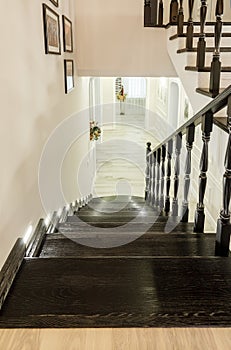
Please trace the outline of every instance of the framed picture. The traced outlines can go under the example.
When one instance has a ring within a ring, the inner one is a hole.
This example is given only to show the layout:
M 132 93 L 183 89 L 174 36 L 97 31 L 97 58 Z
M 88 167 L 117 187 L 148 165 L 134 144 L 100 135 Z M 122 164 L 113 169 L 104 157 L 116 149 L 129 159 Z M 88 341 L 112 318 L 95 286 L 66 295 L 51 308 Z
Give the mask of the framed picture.
M 72 23 L 68 18 L 63 15 L 62 17 L 63 25 L 63 38 L 64 52 L 73 52 L 73 42 L 72 27 Z
M 48 54 L 61 54 L 60 32 L 60 28 L 59 15 L 51 9 L 45 4 L 43 4 L 43 15 L 44 31 L 45 49 L 45 53 Z
M 50 0 L 57 8 L 59 4 L 59 0 Z
M 64 68 L 65 86 L 65 92 L 66 94 L 73 90 L 74 86 L 74 62 L 73 60 L 65 59 L 64 62 Z

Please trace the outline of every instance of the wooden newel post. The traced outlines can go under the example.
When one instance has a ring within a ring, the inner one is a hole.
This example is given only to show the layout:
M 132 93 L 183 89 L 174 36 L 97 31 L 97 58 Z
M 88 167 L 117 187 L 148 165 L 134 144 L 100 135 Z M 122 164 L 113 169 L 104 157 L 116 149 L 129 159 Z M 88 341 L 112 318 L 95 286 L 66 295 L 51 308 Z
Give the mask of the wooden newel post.
M 206 187 L 207 181 L 208 159 L 208 144 L 210 140 L 210 133 L 212 132 L 213 124 L 213 113 L 211 112 L 207 112 L 202 118 L 201 131 L 202 129 L 202 137 L 203 145 L 200 162 L 200 166 L 199 187 L 199 200 L 197 204 L 196 212 L 195 213 L 194 232 L 200 233 L 198 232 L 204 232 L 204 223 L 205 219 L 204 208 L 204 198 Z
M 147 200 L 148 196 L 149 185 L 150 177 L 150 158 L 149 154 L 151 151 L 151 143 L 149 142 L 147 142 L 146 155 L 146 174 L 145 178 L 146 182 L 145 193 L 145 200 Z
M 215 48 L 211 65 L 210 84 L 209 90 L 212 95 L 212 97 L 216 97 L 219 94 L 220 84 L 221 65 L 220 58 L 220 44 L 222 33 L 222 26 L 223 4 L 223 0 L 217 0 L 216 9 L 216 14 L 215 35 Z
M 172 139 L 168 141 L 167 161 L 166 178 L 166 189 L 165 206 L 165 212 L 167 216 L 170 210 L 170 195 L 171 177 L 171 164 L 173 149 L 173 141 Z
M 174 175 L 175 173 L 174 180 L 174 196 L 172 206 L 172 216 L 178 216 L 178 192 L 179 184 L 180 166 L 180 157 L 182 145 L 182 134 L 181 132 L 176 136 L 175 145 L 175 156 L 176 154 L 174 169 Z
M 164 10 L 163 5 L 163 1 L 161 0 L 159 0 L 159 4 L 158 17 L 158 25 L 161 25 L 159 26 L 163 25 L 163 14 Z
M 170 13 L 169 22 L 171 23 L 175 23 L 177 22 L 178 14 L 178 1 L 176 0 L 171 0 L 170 7 Z
M 189 209 L 188 206 L 188 197 L 190 185 L 191 165 L 191 151 L 192 151 L 195 134 L 195 126 L 196 125 L 192 124 L 188 127 L 187 126 L 186 135 L 186 146 L 187 152 L 185 166 L 184 188 L 184 197 L 182 205 L 182 212 L 181 216 L 182 216 L 181 222 L 188 222 Z
M 205 54 L 206 50 L 205 31 L 205 26 L 207 10 L 207 1 L 202 0 L 201 2 L 200 15 L 200 33 L 197 48 L 197 67 L 199 68 L 203 68 L 205 64 Z
M 178 16 L 177 23 L 177 34 L 179 35 L 183 34 L 184 18 L 183 2 L 183 0 L 180 0 L 180 4 Z
M 144 26 L 150 26 L 151 22 L 151 7 L 150 0 L 145 0 L 144 3 Z
M 228 119 L 227 123 L 229 130 L 229 135 L 224 164 L 225 168 L 225 172 L 223 178 L 223 207 L 220 212 L 220 216 L 217 222 L 216 239 L 215 254 L 219 256 L 229 256 L 229 249 L 231 229 L 230 218 L 230 213 L 229 209 L 231 194 L 231 95 L 228 100 Z
M 193 13 L 194 0 L 189 0 L 188 3 L 189 11 L 189 15 L 187 29 L 186 46 L 187 49 L 192 49 L 193 45 L 193 34 L 194 32 L 192 12 Z

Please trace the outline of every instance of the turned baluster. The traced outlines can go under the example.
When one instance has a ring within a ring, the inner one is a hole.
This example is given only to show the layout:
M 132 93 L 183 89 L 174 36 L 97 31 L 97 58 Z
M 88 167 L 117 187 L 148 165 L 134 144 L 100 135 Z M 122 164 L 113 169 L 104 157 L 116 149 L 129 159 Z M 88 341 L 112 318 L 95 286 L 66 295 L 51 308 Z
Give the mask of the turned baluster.
M 167 216 L 170 210 L 170 197 L 169 192 L 170 194 L 171 178 L 171 164 L 173 149 L 173 141 L 172 139 L 168 141 L 167 161 L 166 178 L 166 190 L 165 205 L 165 209 L 164 209 Z
M 150 0 L 145 0 L 144 5 L 144 26 L 150 26 L 151 22 L 151 7 Z
M 161 173 L 160 190 L 160 204 L 159 204 L 161 212 L 164 208 L 164 191 L 165 173 L 165 168 L 166 150 L 166 145 L 162 145 L 161 158 Z
M 221 256 L 228 256 L 229 254 L 230 235 L 231 231 L 230 216 L 229 205 L 230 207 L 231 189 L 231 96 L 229 96 L 228 101 L 228 117 L 227 124 L 229 131 L 229 135 L 227 147 L 226 151 L 224 164 L 225 168 L 225 172 L 223 178 L 223 207 L 220 212 L 220 216 L 217 222 L 216 239 L 215 254 Z
M 178 12 L 178 1 L 176 0 L 171 0 L 170 7 L 170 13 L 169 22 L 171 23 L 175 23 L 177 22 Z
M 156 24 L 157 26 L 157 14 L 158 4 L 158 0 L 152 0 L 150 1 L 151 9 L 151 25 L 155 26 Z
M 152 194 L 153 178 L 153 173 L 152 175 L 153 167 L 153 153 L 150 153 L 149 156 L 149 184 L 147 200 L 148 204 L 151 204 L 152 200 Z
M 156 202 L 156 206 L 158 207 L 160 203 L 159 191 L 160 187 L 160 175 L 161 167 L 160 169 L 161 157 L 161 149 L 160 147 L 157 151 L 157 158 L 156 173 L 157 173 L 156 180 L 156 196 L 155 194 Z
M 206 49 L 205 30 L 205 26 L 207 10 L 207 1 L 202 1 L 204 0 L 201 1 L 200 16 L 200 31 L 198 43 L 197 48 L 197 67 L 199 68 L 203 68 L 205 64 L 205 55 Z
M 178 216 L 178 193 L 179 183 L 180 165 L 180 156 L 182 145 L 182 133 L 180 133 L 176 136 L 175 145 L 175 156 L 176 154 L 174 169 L 174 196 L 172 206 L 172 216 Z
M 145 202 L 148 198 L 149 183 L 150 177 L 149 179 L 150 173 L 150 159 L 149 154 L 151 151 L 151 143 L 149 142 L 147 142 L 146 155 L 146 169 L 145 180 L 146 184 L 145 191 Z
M 212 130 L 213 124 L 213 113 L 211 112 L 207 112 L 202 118 L 201 131 L 202 129 L 202 137 L 203 145 L 200 162 L 200 166 L 199 187 L 199 202 L 198 202 L 195 214 L 194 231 L 195 232 L 203 232 L 204 230 L 204 223 L 205 219 L 204 208 L 204 199 L 207 181 L 208 159 L 208 144 L 210 140 L 210 134 Z
M 181 217 L 182 217 L 181 221 L 184 222 L 188 222 L 188 216 L 189 212 L 188 205 L 188 197 L 190 185 L 191 165 L 191 153 L 193 146 L 194 139 L 195 133 L 195 126 L 196 125 L 192 124 L 186 129 L 186 146 L 187 152 L 185 164 L 185 168 L 184 187 L 184 197 L 182 205 L 182 213 Z
M 177 27 L 177 33 L 178 35 L 182 35 L 183 34 L 184 18 L 183 1 L 184 0 L 180 0 L 179 13 L 178 12 Z
M 186 46 L 187 49 L 192 49 L 193 45 L 193 34 L 194 30 L 193 23 L 192 13 L 193 13 L 194 0 L 189 0 L 188 2 L 189 12 L 189 16 L 187 28 Z
M 155 195 L 156 183 L 156 152 L 157 151 L 153 152 L 153 159 L 152 164 L 153 162 L 152 179 L 153 177 L 152 186 L 152 206 L 155 206 L 156 199 Z
M 163 1 L 161 0 L 159 2 L 158 18 L 158 25 L 161 25 L 159 26 L 163 25 L 163 12 L 164 10 L 163 5 Z
M 213 55 L 213 59 L 211 64 L 210 85 L 209 90 L 213 97 L 217 96 L 219 94 L 220 84 L 221 65 L 220 58 L 220 44 L 222 33 L 222 26 L 223 4 L 223 0 L 217 0 L 216 9 L 216 14 L 215 35 L 215 49 Z

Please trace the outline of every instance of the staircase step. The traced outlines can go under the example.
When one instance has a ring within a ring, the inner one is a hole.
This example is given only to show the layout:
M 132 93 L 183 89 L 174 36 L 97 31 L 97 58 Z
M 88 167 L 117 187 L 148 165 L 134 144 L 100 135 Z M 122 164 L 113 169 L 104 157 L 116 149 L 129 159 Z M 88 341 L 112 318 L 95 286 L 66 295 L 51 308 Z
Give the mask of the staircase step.
M 61 234 L 57 234 L 47 235 L 40 257 L 85 257 L 89 258 L 96 257 L 113 257 L 120 258 L 124 257 L 167 256 L 214 256 L 215 238 L 215 234 L 172 233 L 168 234 L 160 233 L 151 234 L 146 233 L 137 239 L 128 244 L 117 247 L 109 248 L 93 248 L 92 242 L 96 239 L 101 240 L 103 244 L 105 238 L 109 238 L 105 234 L 99 235 L 96 237 L 89 238 L 89 246 L 83 245 L 85 241 L 85 238 L 71 239 Z M 128 233 L 123 233 L 121 237 L 125 235 L 132 237 L 132 233 L 126 232 Z M 111 241 L 118 241 L 118 235 L 116 235 L 116 239 L 112 236 Z
M 208 88 L 196 88 L 196 92 L 197 92 L 203 95 L 214 98 L 215 97 L 219 94 L 214 94 L 210 92 Z M 226 89 L 220 89 L 219 93 L 221 93 Z
M 211 71 L 211 67 L 209 66 L 208 68 L 208 66 L 203 68 L 199 68 L 195 66 L 187 66 L 186 65 L 185 70 L 189 71 L 204 72 L 209 72 Z M 221 67 L 221 72 L 231 72 L 231 66 L 226 67 L 222 66 L 224 67 Z
M 98 221 L 86 222 L 79 222 L 63 223 L 58 226 L 58 231 L 64 234 L 72 232 L 77 234 L 81 233 L 88 232 L 104 233 L 105 229 L 107 229 L 106 231 L 110 233 L 110 229 L 117 228 L 118 233 L 118 229 L 122 232 L 131 232 L 135 233 L 148 232 L 164 232 L 165 228 L 170 232 L 174 232 L 178 231 L 183 232 L 193 232 L 193 223 L 185 223 L 175 222 L 171 220 L 167 221 L 159 222 L 156 217 L 156 221 L 152 220 L 143 220 L 143 222 L 138 221 L 128 222 L 124 221 L 112 222 L 108 221 L 102 222 L 103 221 L 96 222 Z M 99 229 L 104 229 L 102 231 Z M 111 231 L 113 234 L 113 229 Z M 95 229 L 98 228 L 98 230 Z
M 231 327 L 231 301 L 230 297 L 231 285 L 231 260 L 226 258 L 164 258 L 106 259 L 49 258 L 44 258 L 25 259 L 15 280 L 0 314 L 0 328 L 29 328 L 120 327 L 227 327 Z
M 106 214 L 94 213 L 94 215 L 83 215 L 79 214 L 75 216 L 70 216 L 68 217 L 66 222 L 69 223 L 87 222 L 92 223 L 101 223 L 99 222 L 106 223 L 117 223 L 117 222 L 121 224 L 127 223 L 137 218 L 137 221 L 139 221 L 139 223 L 146 223 L 158 221 L 161 222 L 166 222 L 167 220 L 171 220 L 171 217 L 164 216 L 160 216 L 155 212 L 149 213 L 149 215 L 148 216 L 146 212 L 144 215 L 139 211 L 140 212 L 129 214 L 131 213 L 119 213 L 117 212 L 113 214 Z
M 179 34 L 181 35 L 175 34 L 169 37 L 169 40 L 174 40 L 178 38 L 186 38 L 186 33 L 182 34 Z M 222 37 L 231 37 L 231 33 L 223 32 L 222 35 Z M 214 33 L 210 32 L 212 33 L 205 33 L 205 36 L 208 37 L 214 37 Z M 194 38 L 198 38 L 200 35 L 200 33 L 194 33 L 193 36 Z
M 177 53 L 181 54 L 179 53 L 193 52 L 197 52 L 197 48 L 188 49 L 186 48 L 181 48 L 183 49 L 179 49 L 178 48 Z M 229 47 L 221 47 L 220 50 L 220 52 L 231 52 L 231 48 Z M 213 54 L 214 50 L 214 47 L 206 47 L 206 52 L 212 52 Z

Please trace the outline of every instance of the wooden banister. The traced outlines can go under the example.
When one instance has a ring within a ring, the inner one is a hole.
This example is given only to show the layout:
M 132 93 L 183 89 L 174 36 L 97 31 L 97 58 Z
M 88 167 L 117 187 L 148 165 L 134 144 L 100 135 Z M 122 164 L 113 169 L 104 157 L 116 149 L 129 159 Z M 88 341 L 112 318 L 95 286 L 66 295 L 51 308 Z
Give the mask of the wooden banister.
M 171 182 L 173 186 L 172 208 L 171 215 L 175 217 L 179 216 L 178 203 L 178 189 L 183 188 L 183 200 L 181 210 L 181 222 L 188 222 L 190 206 L 188 197 L 190 189 L 192 163 L 191 165 L 191 154 L 194 143 L 195 133 L 195 127 L 201 125 L 202 139 L 203 143 L 199 168 L 199 178 L 198 201 L 195 215 L 194 232 L 203 233 L 205 220 L 205 211 L 204 202 L 206 191 L 208 167 L 209 143 L 214 124 L 220 127 L 212 116 L 227 106 L 227 126 L 220 129 L 230 134 L 229 135 L 225 156 L 225 171 L 223 177 L 223 206 L 217 224 L 216 244 L 215 255 L 228 256 L 231 228 L 229 207 L 231 196 L 231 85 L 226 89 L 188 121 L 168 137 L 153 150 L 148 146 L 146 159 L 147 163 L 146 182 L 146 198 L 151 198 L 150 204 L 156 207 L 160 213 L 170 214 L 170 194 Z M 182 136 L 186 134 L 186 152 L 184 182 L 180 183 L 180 158 L 182 146 Z M 172 159 L 173 149 L 175 154 L 175 161 L 173 171 L 174 175 L 171 179 L 172 169 Z M 150 176 L 152 179 L 151 187 L 149 182 Z M 165 197 L 164 196 L 164 187 L 166 188 Z M 153 170 L 150 172 L 150 165 Z M 167 157 L 167 165 L 165 162 Z

